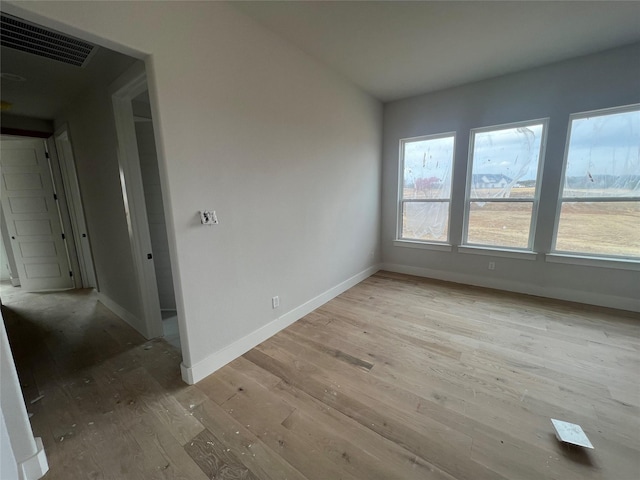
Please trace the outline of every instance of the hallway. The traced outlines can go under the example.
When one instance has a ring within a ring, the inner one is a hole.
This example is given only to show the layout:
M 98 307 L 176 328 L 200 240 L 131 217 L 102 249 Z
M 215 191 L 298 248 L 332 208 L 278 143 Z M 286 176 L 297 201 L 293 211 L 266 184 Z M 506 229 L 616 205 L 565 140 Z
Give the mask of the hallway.
M 180 394 L 186 399 L 191 388 L 180 380 L 180 352 L 161 339 L 147 341 L 100 303 L 94 290 L 83 290 L 38 294 L 27 293 L 3 283 L 0 290 L 3 305 L 2 310 L 28 411 L 34 415 L 31 419 L 34 435 L 42 437 L 50 467 L 45 479 L 129 478 L 173 478 L 198 479 L 205 478 L 202 472 L 183 449 L 182 444 L 204 429 L 201 424 L 187 412 L 173 396 Z

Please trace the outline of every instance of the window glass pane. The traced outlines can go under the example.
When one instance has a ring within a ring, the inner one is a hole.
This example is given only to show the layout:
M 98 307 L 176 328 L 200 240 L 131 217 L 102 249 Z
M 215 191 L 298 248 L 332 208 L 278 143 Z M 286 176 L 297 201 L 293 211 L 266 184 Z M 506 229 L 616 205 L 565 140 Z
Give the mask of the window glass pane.
M 510 247 L 515 248 L 528 248 L 530 226 L 533 202 L 473 202 L 470 204 L 467 243 L 480 245 Z
M 454 140 L 453 136 L 436 138 L 428 138 L 403 142 L 403 158 L 404 162 L 402 199 L 408 199 L 432 198 L 445 199 L 450 199 L 452 167 L 453 163 Z
M 640 110 L 573 119 L 571 123 L 570 139 L 568 149 L 563 197 L 600 197 L 623 196 L 640 196 Z
M 561 208 L 556 245 L 556 250 L 569 252 L 640 257 L 640 202 L 564 202 Z
M 473 139 L 472 173 L 471 184 L 471 198 L 487 198 L 534 197 L 541 151 L 541 144 L 544 125 L 540 123 L 511 128 L 506 128 L 489 131 L 475 132 Z
M 406 202 L 403 204 L 402 225 L 402 238 L 429 241 L 446 242 L 448 238 L 449 208 L 449 202 Z

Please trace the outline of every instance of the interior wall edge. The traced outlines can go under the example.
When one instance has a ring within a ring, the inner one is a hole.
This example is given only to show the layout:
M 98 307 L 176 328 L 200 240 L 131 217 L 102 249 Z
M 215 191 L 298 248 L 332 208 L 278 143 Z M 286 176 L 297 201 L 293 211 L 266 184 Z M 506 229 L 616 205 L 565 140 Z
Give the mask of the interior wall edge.
M 120 318 L 146 338 L 145 332 L 140 329 L 139 327 L 144 325 L 144 322 L 113 300 L 101 292 L 97 292 L 99 302 L 103 304 L 109 310 Z

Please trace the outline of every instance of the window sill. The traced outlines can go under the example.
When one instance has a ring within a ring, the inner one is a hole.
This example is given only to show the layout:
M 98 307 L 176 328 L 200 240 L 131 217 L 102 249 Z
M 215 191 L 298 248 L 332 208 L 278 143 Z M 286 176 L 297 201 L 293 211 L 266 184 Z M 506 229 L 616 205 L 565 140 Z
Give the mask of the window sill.
M 438 251 L 444 251 L 451 252 L 453 247 L 449 244 L 431 243 L 418 241 L 404 240 L 394 240 L 393 244 L 397 247 L 410 248 L 431 250 Z
M 480 255 L 527 260 L 535 261 L 537 257 L 537 253 L 529 251 L 513 250 L 487 247 L 467 246 L 459 246 L 458 249 L 459 253 Z
M 553 254 L 545 254 L 545 261 L 551 263 L 555 263 L 586 266 L 604 268 L 608 268 L 625 270 L 640 271 L 640 260 L 628 259 L 621 259 L 571 254 L 551 253 Z

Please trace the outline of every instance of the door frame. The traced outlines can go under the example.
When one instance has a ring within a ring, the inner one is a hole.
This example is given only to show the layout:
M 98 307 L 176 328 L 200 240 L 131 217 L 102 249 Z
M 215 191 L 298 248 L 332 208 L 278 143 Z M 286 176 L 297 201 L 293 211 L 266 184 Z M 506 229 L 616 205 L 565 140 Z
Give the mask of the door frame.
M 112 99 L 118 146 L 118 159 L 120 171 L 120 177 L 134 268 L 143 317 L 144 337 L 151 338 L 163 336 L 163 329 L 154 263 L 151 257 L 152 253 L 151 244 L 137 143 L 132 105 L 132 100 L 147 89 L 147 77 L 143 64 L 137 64 L 120 77 L 109 89 Z
M 68 126 L 66 123 L 56 130 L 52 138 L 55 148 L 50 148 L 56 152 L 57 166 L 61 172 L 62 186 L 64 192 L 71 225 L 71 230 L 76 249 L 79 277 L 76 281 L 77 288 L 98 288 L 95 270 L 82 199 L 75 162 L 72 143 Z M 69 152 L 65 152 L 62 145 L 63 140 L 69 143 Z

